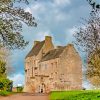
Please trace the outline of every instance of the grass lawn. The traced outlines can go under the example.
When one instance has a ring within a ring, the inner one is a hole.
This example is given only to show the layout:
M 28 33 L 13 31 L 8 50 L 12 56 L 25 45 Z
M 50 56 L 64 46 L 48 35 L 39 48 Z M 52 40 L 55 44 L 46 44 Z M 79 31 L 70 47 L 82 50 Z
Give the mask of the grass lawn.
M 63 92 L 59 91 L 61 92 L 57 92 L 55 91 L 56 92 L 51 92 L 50 96 L 50 100 L 100 100 L 100 90 L 83 90 L 81 91 L 61 91 Z

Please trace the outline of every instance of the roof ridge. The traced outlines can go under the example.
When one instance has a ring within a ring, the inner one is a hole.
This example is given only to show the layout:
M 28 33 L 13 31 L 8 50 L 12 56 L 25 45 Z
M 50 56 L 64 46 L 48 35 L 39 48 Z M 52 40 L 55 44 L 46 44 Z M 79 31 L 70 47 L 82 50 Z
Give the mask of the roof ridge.
M 63 51 L 66 47 L 67 46 L 65 46 L 61 48 L 57 48 L 56 50 L 56 48 L 49 51 L 41 58 L 40 62 L 41 62 L 53 59 L 58 58 L 59 58 L 59 57 Z

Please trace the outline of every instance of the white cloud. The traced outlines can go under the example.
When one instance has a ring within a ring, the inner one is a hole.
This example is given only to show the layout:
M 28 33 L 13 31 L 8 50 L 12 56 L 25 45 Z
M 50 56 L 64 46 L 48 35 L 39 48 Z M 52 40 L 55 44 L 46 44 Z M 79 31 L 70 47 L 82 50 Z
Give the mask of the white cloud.
M 13 81 L 13 86 L 15 87 L 19 85 L 17 84 L 21 84 L 24 85 L 24 79 L 25 81 L 24 75 L 20 74 L 15 74 L 14 76 L 8 77 L 9 79 Z
M 41 2 L 41 3 L 38 2 L 34 4 L 31 4 L 30 7 L 28 7 L 24 10 L 27 11 L 33 14 L 34 17 L 35 15 L 36 19 L 40 20 L 49 21 L 49 22 L 54 21 L 58 22 L 61 21 L 59 22 L 64 21 L 70 18 L 70 15 L 62 11 L 59 7 L 59 6 L 62 7 L 65 5 L 70 4 L 70 0 L 54 0 L 52 3 L 50 2 L 46 4 L 45 2 Z
M 39 16 L 38 15 L 42 13 L 45 13 L 46 7 L 45 8 L 44 4 L 40 3 L 37 2 L 36 4 L 32 4 L 28 7 L 25 8 L 25 11 L 28 12 L 32 13 L 38 20 Z
M 47 32 L 38 32 L 36 36 L 36 40 L 37 39 L 41 41 L 45 38 L 43 37 L 50 35 L 49 31 L 45 31 Z
M 43 3 L 36 3 L 35 5 L 31 5 L 31 7 L 30 8 L 34 16 L 35 14 L 36 18 L 42 17 L 38 15 L 40 14 L 44 14 L 45 13 L 47 8 L 46 7 Z
M 56 22 L 60 22 L 68 20 L 71 18 L 69 14 L 61 13 L 63 12 L 57 12 L 59 13 L 55 13 L 55 20 Z
M 78 28 L 74 27 L 67 30 L 67 32 L 70 32 L 68 34 L 74 35 L 77 30 L 77 29 Z
M 27 7 L 25 10 L 25 12 L 27 12 L 32 13 L 32 12 L 31 8 Z
M 70 4 L 72 2 L 69 0 L 54 0 L 55 5 L 60 6 L 62 6 Z
M 37 5 L 32 6 L 33 13 L 35 11 L 36 12 L 40 11 L 44 11 L 45 9 L 44 5 L 40 3 L 35 4 Z
M 74 39 L 74 35 L 77 30 L 77 28 L 73 27 L 74 28 L 70 28 L 65 30 L 66 38 L 67 43 L 71 43 Z
M 91 83 L 90 85 L 90 82 L 86 80 L 84 82 L 83 80 L 83 85 L 82 86 L 88 90 L 91 90 L 93 87 Z
M 41 31 L 37 33 L 35 39 L 40 41 L 44 40 L 45 36 L 52 36 L 53 38 L 53 36 L 49 30 L 47 31 Z

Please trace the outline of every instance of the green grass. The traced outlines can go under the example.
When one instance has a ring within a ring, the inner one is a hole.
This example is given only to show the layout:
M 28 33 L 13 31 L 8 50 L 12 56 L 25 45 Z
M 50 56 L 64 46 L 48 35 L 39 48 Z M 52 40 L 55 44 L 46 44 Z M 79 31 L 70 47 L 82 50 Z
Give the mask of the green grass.
M 2 91 L 0 91 L 0 96 L 7 96 L 12 94 L 16 94 L 14 92 Z
M 63 92 L 59 91 L 61 92 L 57 92 L 55 91 L 56 92 L 51 92 L 50 96 L 50 100 L 100 100 L 100 90 L 83 90 L 81 91 L 61 91 Z

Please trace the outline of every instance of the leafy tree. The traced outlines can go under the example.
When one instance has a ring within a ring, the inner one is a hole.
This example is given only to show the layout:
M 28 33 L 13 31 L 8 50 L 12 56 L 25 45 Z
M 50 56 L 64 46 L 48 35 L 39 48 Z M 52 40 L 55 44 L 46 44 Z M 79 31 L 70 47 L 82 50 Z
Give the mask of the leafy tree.
M 2 61 L 0 61 L 0 73 L 3 74 L 6 72 L 6 67 L 5 69 L 6 63 Z
M 100 9 L 100 4 L 98 4 L 97 5 L 96 0 L 87 0 L 90 5 L 91 5 L 94 10 Z
M 0 61 L 0 77 L 6 77 L 6 63 L 2 61 Z
M 87 51 L 88 56 L 87 63 L 88 67 L 87 65 L 87 74 L 86 72 L 87 77 L 94 86 L 100 86 L 100 70 L 99 72 L 100 68 L 100 11 L 99 6 L 96 6 L 96 2 L 94 2 L 95 4 L 95 8 L 93 5 L 92 7 L 92 11 L 91 11 L 89 19 L 85 19 L 86 24 L 85 24 L 81 27 L 78 28 L 78 30 L 75 35 L 76 43 L 81 50 L 83 49 L 86 53 Z M 91 2 L 91 0 L 87 0 L 90 2 Z M 90 3 L 89 3 L 90 5 L 92 4 Z M 98 3 L 97 5 L 99 5 Z
M 36 21 L 35 23 L 35 18 L 31 16 L 33 15 L 28 12 L 25 12 L 24 9 L 23 9 L 19 7 L 14 7 L 14 3 L 17 2 L 25 1 L 27 3 L 29 2 L 26 0 L 0 0 L 0 42 L 1 46 L 5 46 L 10 49 L 16 49 L 16 48 L 20 49 L 24 47 L 28 44 L 28 42 L 24 40 L 23 36 L 21 35 L 22 29 L 22 24 L 23 22 L 29 26 L 37 26 Z
M 5 59 L 0 59 L 0 90 L 2 90 L 11 91 L 12 85 L 12 81 L 7 78 L 7 70 L 6 65 L 7 63 L 3 60 Z

